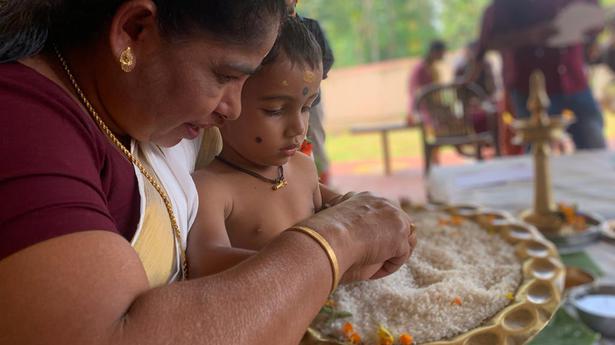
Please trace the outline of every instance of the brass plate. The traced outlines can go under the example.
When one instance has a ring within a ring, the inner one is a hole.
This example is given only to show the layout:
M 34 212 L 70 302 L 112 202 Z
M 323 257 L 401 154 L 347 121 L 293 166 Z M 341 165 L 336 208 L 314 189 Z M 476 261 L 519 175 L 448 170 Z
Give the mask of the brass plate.
M 483 209 L 467 205 L 459 207 L 454 206 L 440 206 L 435 209 L 462 216 L 477 222 L 487 231 L 494 231 L 506 241 L 514 246 L 516 254 L 522 263 L 523 277 L 512 302 L 496 314 L 483 322 L 480 326 L 452 338 L 423 344 L 424 345 L 518 345 L 526 343 L 545 327 L 561 304 L 564 287 L 565 270 L 555 246 L 550 242 L 533 226 L 514 220 L 513 216 L 505 212 Z M 300 345 L 348 345 L 349 343 L 326 338 L 310 327 Z M 422 210 L 426 207 L 411 206 L 415 210 Z M 411 207 L 406 207 L 406 211 L 412 211 Z

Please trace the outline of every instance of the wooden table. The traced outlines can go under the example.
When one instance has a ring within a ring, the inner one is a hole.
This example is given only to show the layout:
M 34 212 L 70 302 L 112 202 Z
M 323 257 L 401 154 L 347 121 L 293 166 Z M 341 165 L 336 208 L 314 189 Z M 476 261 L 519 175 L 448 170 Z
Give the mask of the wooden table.
M 410 129 L 420 129 L 420 124 L 413 124 L 411 125 L 405 122 L 397 122 L 393 123 L 384 123 L 368 124 L 356 125 L 351 128 L 351 134 L 362 134 L 366 133 L 379 132 L 381 136 L 382 148 L 382 156 L 385 169 L 385 175 L 390 175 L 392 171 L 391 167 L 390 150 L 388 136 L 389 132 L 392 131 Z

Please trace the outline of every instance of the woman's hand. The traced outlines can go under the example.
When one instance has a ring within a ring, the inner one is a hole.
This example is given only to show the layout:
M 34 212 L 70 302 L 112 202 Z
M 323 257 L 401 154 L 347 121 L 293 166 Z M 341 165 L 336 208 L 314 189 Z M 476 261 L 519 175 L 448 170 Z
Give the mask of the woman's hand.
M 411 254 L 416 242 L 414 227 L 409 216 L 397 206 L 388 200 L 365 193 L 349 193 L 330 200 L 329 207 L 299 224 L 316 229 L 330 242 L 338 258 L 343 282 L 380 278 L 396 271 L 407 259 Z

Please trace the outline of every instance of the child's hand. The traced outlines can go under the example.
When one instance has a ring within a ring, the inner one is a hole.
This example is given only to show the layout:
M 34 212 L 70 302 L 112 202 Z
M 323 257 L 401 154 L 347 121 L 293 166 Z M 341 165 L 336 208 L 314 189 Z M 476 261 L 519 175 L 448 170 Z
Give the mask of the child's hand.
M 331 207 L 351 198 L 352 197 L 358 193 L 355 192 L 349 192 L 343 195 L 338 195 L 330 199 L 325 203 L 323 203 L 322 209 L 330 208 Z

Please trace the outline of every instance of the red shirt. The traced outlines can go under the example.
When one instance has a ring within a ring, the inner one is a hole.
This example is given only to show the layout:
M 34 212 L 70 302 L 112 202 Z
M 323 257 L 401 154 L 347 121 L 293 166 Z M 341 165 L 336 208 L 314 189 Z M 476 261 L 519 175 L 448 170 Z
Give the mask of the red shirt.
M 548 94 L 572 94 L 586 89 L 588 85 L 584 67 L 584 53 L 582 44 L 577 44 L 568 47 L 556 48 L 529 45 L 506 49 L 503 53 L 504 84 L 508 87 L 525 93 L 529 93 L 529 78 L 534 69 L 541 69 L 545 76 Z M 485 51 L 487 44 L 494 36 L 528 28 L 554 19 L 559 11 L 569 4 L 579 1 L 598 3 L 594 0 L 494 0 L 484 13 L 479 44 L 479 57 Z
M 419 89 L 423 87 L 439 81 L 435 67 L 429 65 L 424 61 L 420 61 L 411 72 L 408 84 L 409 84 L 409 89 L 411 96 L 415 96 Z
M 32 69 L 17 63 L 7 63 L 0 66 L 0 260 L 30 245 L 56 237 L 85 230 L 105 230 L 118 233 L 130 240 L 135 232 L 139 217 L 140 196 L 133 167 L 99 130 L 93 120 L 57 85 Z
M 434 66 L 429 65 L 424 61 L 420 61 L 414 68 L 411 72 L 408 81 L 409 91 L 409 95 L 408 114 L 412 114 L 414 109 L 415 103 L 415 99 L 418 93 L 421 88 L 431 84 L 439 82 L 439 76 L 438 76 Z

